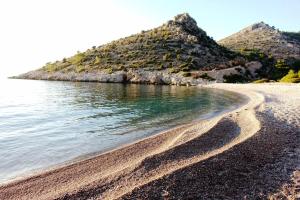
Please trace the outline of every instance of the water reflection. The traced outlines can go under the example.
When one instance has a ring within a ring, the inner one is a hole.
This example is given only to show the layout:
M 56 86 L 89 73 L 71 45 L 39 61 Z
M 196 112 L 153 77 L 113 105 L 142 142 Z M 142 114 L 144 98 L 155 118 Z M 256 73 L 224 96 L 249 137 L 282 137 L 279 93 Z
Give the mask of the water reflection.
M 121 144 L 145 137 L 157 132 L 180 124 L 189 122 L 195 119 L 206 115 L 223 111 L 241 102 L 240 96 L 230 93 L 217 90 L 169 86 L 109 84 L 93 83 L 84 83 L 14 80 L 8 80 L 0 85 L 0 178 L 0 182 L 8 179 L 27 171 L 46 167 L 72 159 L 76 157 L 91 153 L 104 151 L 115 147 Z

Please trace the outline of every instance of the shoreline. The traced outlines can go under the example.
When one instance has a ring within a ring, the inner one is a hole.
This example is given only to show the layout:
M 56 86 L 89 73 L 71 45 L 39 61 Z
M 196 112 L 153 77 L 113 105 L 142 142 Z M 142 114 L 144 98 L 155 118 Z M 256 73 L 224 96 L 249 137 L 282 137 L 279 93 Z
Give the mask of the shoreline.
M 247 142 L 253 140 L 260 132 L 264 131 L 264 124 L 267 120 L 258 115 L 266 113 L 266 104 L 274 98 L 258 90 L 261 86 L 272 87 L 272 84 L 268 84 L 257 85 L 253 84 L 214 84 L 201 86 L 202 87 L 223 89 L 236 92 L 248 96 L 249 100 L 247 103 L 232 111 L 216 116 L 211 119 L 184 125 L 171 129 L 135 142 L 104 153 L 91 158 L 79 161 L 75 163 L 41 173 L 22 180 L 17 180 L 4 185 L 0 185 L 0 199 L 76 199 L 81 198 L 120 199 L 141 198 L 149 199 L 159 197 L 165 197 L 172 196 L 172 189 L 165 189 L 169 180 L 163 180 L 173 176 L 177 179 L 179 171 L 189 169 L 195 169 L 194 165 L 200 165 L 215 159 L 226 155 L 235 149 L 247 144 Z M 276 87 L 280 87 L 286 90 L 287 85 L 279 84 L 273 84 Z M 300 86 L 293 86 L 292 90 L 300 91 Z M 158 182 L 163 187 L 157 187 Z M 193 197 L 197 194 L 202 194 L 196 191 Z M 203 166 L 197 169 L 206 168 Z M 210 168 L 210 173 L 214 170 Z M 176 189 L 176 184 L 172 186 Z M 173 197 L 179 197 L 178 194 Z M 185 192 L 189 191 L 188 187 Z
M 63 162 L 44 167 L 39 168 L 30 170 L 17 175 L 9 179 L 4 180 L 0 182 L 0 187 L 12 183 L 24 180 L 32 177 L 37 175 L 46 173 L 50 171 L 57 170 L 64 167 L 75 164 L 82 161 L 91 159 L 113 151 L 121 149 L 139 142 L 145 139 L 151 138 L 168 131 L 171 131 L 182 126 L 191 126 L 194 124 L 199 123 L 204 120 L 208 120 L 232 111 L 245 104 L 246 104 L 249 99 L 243 97 L 234 91 L 232 94 L 244 99 L 239 102 L 232 105 L 223 110 L 212 112 L 202 115 L 196 117 L 190 121 L 185 121 L 178 124 L 159 131 L 156 131 L 148 136 L 138 137 L 129 141 L 123 142 L 119 145 L 115 146 L 99 151 L 93 152 L 75 157 L 69 160 L 63 161 Z M 182 87 L 180 86 L 173 86 L 176 87 Z M 197 86 L 193 86 L 194 89 Z M 210 89 L 213 90 L 215 89 Z
M 146 84 L 170 85 L 187 86 L 196 86 L 200 84 L 209 84 L 213 82 L 217 82 L 220 83 L 224 82 L 224 76 L 234 74 L 238 75 L 242 75 L 246 72 L 246 68 L 253 77 L 257 74 L 254 72 L 262 67 L 261 63 L 256 61 L 252 61 L 247 63 L 243 67 L 239 65 L 230 67 L 225 69 L 211 70 L 200 71 L 192 76 L 191 72 L 187 77 L 183 71 L 178 73 L 173 73 L 166 69 L 159 70 L 155 71 L 147 70 L 142 68 L 138 69 L 121 70 L 110 73 L 103 71 L 84 72 L 79 73 L 73 72 L 64 72 L 60 71 L 52 72 L 47 72 L 40 69 L 31 71 L 17 76 L 13 76 L 8 78 L 15 79 L 44 80 L 53 81 L 61 81 L 84 82 L 91 82 L 114 83 Z M 206 76 L 201 78 L 202 75 L 206 75 Z

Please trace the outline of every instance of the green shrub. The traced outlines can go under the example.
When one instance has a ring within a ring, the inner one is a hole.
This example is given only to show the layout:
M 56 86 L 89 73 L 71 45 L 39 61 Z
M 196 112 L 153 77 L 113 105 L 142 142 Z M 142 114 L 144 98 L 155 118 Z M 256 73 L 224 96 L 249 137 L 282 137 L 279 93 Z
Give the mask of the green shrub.
M 271 69 L 270 76 L 269 74 L 269 79 L 277 80 L 281 81 L 282 78 L 288 74 L 290 70 L 293 70 L 294 72 L 299 71 L 300 61 L 298 60 L 292 60 L 286 61 L 288 60 L 278 59 L 275 64 Z
M 223 78 L 225 83 L 241 83 L 248 82 L 249 80 L 249 79 L 241 75 L 237 74 L 232 74 L 228 75 L 224 75 Z
M 85 67 L 81 65 L 77 65 L 79 66 L 76 66 L 75 71 L 78 73 L 85 71 Z
M 100 63 L 100 58 L 97 56 L 96 56 L 94 61 L 94 65 L 96 65 Z
M 190 68 L 188 67 L 183 67 L 185 68 L 181 68 L 181 71 L 185 72 L 190 71 Z
M 183 71 L 190 71 L 191 69 L 191 63 L 183 63 L 185 64 L 182 64 L 178 67 Z
M 113 73 L 113 69 L 111 68 L 107 68 L 106 71 L 106 73 L 111 74 Z
M 112 74 L 114 72 L 112 68 L 110 68 L 105 71 L 109 74 Z
M 163 56 L 163 60 L 166 61 L 170 60 L 171 56 L 171 55 L 172 54 L 168 53 Z
M 161 64 L 156 68 L 159 70 L 160 70 L 164 69 L 164 65 L 162 64 Z
M 77 54 L 70 58 L 70 60 L 73 65 L 77 65 L 82 63 L 82 62 L 86 56 L 85 57 L 85 53 L 82 53 L 78 52 Z
M 276 68 L 281 69 L 286 69 L 290 68 L 288 64 L 287 64 L 285 60 L 281 59 L 278 59 L 275 65 Z
M 252 82 L 254 83 L 264 83 L 269 82 L 269 80 L 264 78 L 265 79 L 261 79 L 254 81 Z
M 243 48 L 245 49 L 241 49 L 240 52 L 243 55 L 249 60 L 259 60 L 263 58 L 264 56 L 264 54 L 263 54 L 256 49 L 249 49 Z
M 42 69 L 45 71 L 50 72 L 55 72 L 61 70 L 67 66 L 65 65 L 63 65 L 60 63 L 59 62 L 53 63 L 48 62 Z
M 199 77 L 203 79 L 206 79 L 210 81 L 214 81 L 215 79 L 211 77 L 206 73 L 203 74 L 199 76 Z
M 186 63 L 182 64 L 178 67 L 180 68 L 184 68 L 188 66 L 189 64 L 190 63 Z
M 121 71 L 125 69 L 126 68 L 122 65 L 121 65 L 117 67 L 117 70 Z
M 300 81 L 300 75 L 299 77 L 300 71 L 297 73 L 293 70 L 289 70 L 288 74 L 284 76 L 284 77 L 280 79 L 280 82 L 293 83 L 299 83 Z
M 132 63 L 131 68 L 139 68 L 140 66 L 140 64 L 138 63 Z
M 169 68 L 168 72 L 169 70 L 169 73 L 178 73 L 180 70 L 177 68 L 175 68 L 171 67 L 173 68 Z
M 43 68 L 43 70 L 48 71 L 46 72 L 51 72 L 55 71 L 55 65 L 49 62 L 47 63 L 46 64 Z
M 184 77 L 190 77 L 192 74 L 189 72 L 185 72 L 181 75 Z
M 183 51 L 180 49 L 176 49 L 175 52 L 177 54 L 179 54 Z

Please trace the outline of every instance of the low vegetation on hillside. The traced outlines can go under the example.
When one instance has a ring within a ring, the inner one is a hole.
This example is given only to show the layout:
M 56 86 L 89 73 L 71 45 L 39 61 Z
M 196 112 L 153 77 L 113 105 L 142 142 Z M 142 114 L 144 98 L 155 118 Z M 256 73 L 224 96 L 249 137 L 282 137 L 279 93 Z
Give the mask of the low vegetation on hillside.
M 242 49 L 257 49 L 261 52 L 267 55 L 271 55 L 277 59 L 286 59 L 293 58 L 300 59 L 300 33 L 292 32 L 283 32 L 277 29 L 273 26 L 271 26 L 263 22 L 260 22 L 245 28 L 238 32 L 219 41 L 218 43 L 234 51 L 239 51 Z
M 255 60 L 261 62 L 263 66 L 258 72 L 257 80 L 254 82 L 282 81 L 289 82 L 298 81 L 295 79 L 287 81 L 293 72 L 297 74 L 300 67 L 300 32 L 297 33 L 293 32 L 282 32 L 268 25 L 263 22 L 261 22 L 252 25 L 234 34 L 219 41 L 220 44 L 236 52 L 238 52 L 245 56 L 249 60 Z M 241 77 L 235 78 L 241 81 Z M 243 78 L 243 82 L 248 81 Z
M 78 52 L 73 56 L 58 61 L 46 63 L 42 68 L 17 76 L 21 78 L 53 80 L 88 81 L 149 83 L 162 84 L 179 84 L 188 83 L 190 78 L 199 81 L 238 82 L 266 82 L 271 81 L 298 82 L 298 78 L 300 63 L 300 33 L 282 32 L 262 22 L 253 25 L 216 43 L 206 32 L 199 28 L 195 20 L 186 13 L 176 16 L 171 20 L 159 27 L 136 34 L 99 46 L 94 46 L 84 52 Z
M 112 72 L 132 69 L 157 70 L 169 69 L 170 73 L 176 73 L 183 71 L 197 70 L 206 67 L 214 68 L 220 65 L 229 65 L 229 61 L 236 58 L 237 54 L 218 45 L 214 40 L 207 36 L 205 32 L 198 27 L 195 20 L 191 18 L 188 14 L 183 14 L 177 16 L 163 25 L 157 28 L 139 33 L 122 39 L 117 40 L 105 45 L 91 48 L 84 52 L 79 52 L 72 57 L 51 63 L 47 63 L 42 69 L 46 72 L 56 72 L 58 71 L 66 73 L 74 71 L 78 73 L 85 72 L 93 72 L 97 71 Z
M 261 67 L 257 72 L 256 82 L 259 83 L 263 82 L 276 81 L 281 81 L 283 77 L 284 77 L 289 73 L 293 72 L 297 74 L 300 69 L 300 60 L 296 59 L 277 59 L 275 58 L 271 55 L 267 55 L 263 53 L 258 50 L 242 49 L 240 53 L 250 60 L 254 60 L 258 61 L 263 64 L 262 65 L 262 69 Z

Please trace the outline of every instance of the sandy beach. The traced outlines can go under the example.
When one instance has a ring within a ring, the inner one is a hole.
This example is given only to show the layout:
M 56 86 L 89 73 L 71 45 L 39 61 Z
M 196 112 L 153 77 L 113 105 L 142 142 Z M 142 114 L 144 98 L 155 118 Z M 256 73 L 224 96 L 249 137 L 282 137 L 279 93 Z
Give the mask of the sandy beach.
M 300 198 L 300 84 L 285 84 L 271 83 L 269 84 L 215 84 L 197 87 L 207 87 L 228 90 L 240 93 L 250 98 L 247 103 L 235 110 L 210 119 L 183 125 L 137 142 L 92 158 L 34 175 L 25 179 L 19 180 L 0 186 L 0 199 L 93 199 L 295 199 Z

